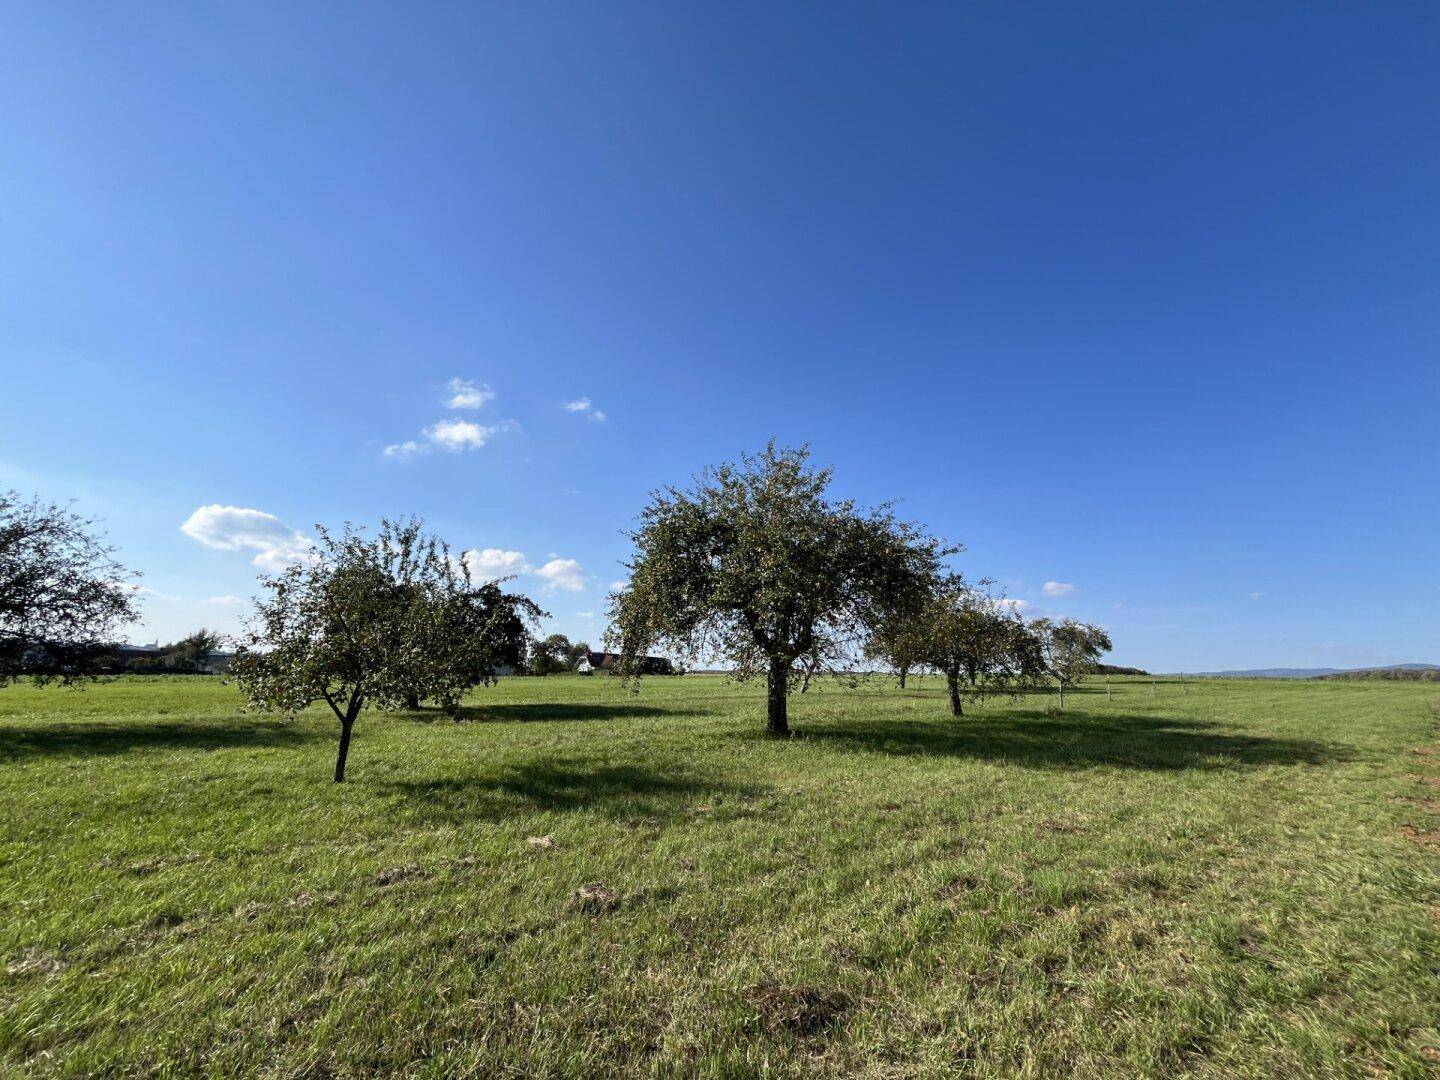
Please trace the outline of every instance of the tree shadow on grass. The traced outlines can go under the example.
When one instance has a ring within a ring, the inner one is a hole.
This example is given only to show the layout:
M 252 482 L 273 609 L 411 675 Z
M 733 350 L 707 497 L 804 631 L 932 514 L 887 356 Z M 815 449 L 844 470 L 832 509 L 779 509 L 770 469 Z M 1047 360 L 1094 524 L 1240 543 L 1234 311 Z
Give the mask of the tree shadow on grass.
M 460 710 L 459 722 L 510 722 L 616 720 L 663 717 L 683 718 L 704 715 L 701 711 L 654 706 L 628 702 L 614 703 L 531 702 L 527 703 L 502 703 L 467 706 Z M 433 713 L 407 713 L 409 717 L 421 721 L 452 720 L 451 714 L 437 710 Z
M 859 752 L 960 757 L 1011 762 L 1030 767 L 1061 769 L 1102 765 L 1149 770 L 1208 770 L 1281 765 L 1315 765 L 1351 760 L 1355 752 L 1348 746 L 1312 740 L 1250 735 L 1227 730 L 1224 725 L 1191 719 L 1094 713 L 1053 717 L 1035 711 L 994 717 L 968 715 L 943 721 L 882 721 L 801 729 L 797 736 Z
M 627 820 L 665 819 L 689 812 L 700 801 L 754 797 L 764 793 L 762 787 L 719 782 L 680 768 L 666 767 L 663 772 L 642 764 L 594 765 L 572 760 L 545 760 L 510 767 L 491 774 L 397 782 L 386 786 L 397 796 L 397 807 L 407 817 L 429 824 L 456 824 L 501 820 L 528 812 L 581 810 Z
M 282 720 L 251 720 L 229 719 L 221 721 L 166 721 L 70 722 L 53 724 L 12 726 L 0 724 L 0 761 L 34 757 L 78 757 L 111 755 L 152 750 L 213 750 L 249 747 L 291 747 L 336 737 L 332 733 Z

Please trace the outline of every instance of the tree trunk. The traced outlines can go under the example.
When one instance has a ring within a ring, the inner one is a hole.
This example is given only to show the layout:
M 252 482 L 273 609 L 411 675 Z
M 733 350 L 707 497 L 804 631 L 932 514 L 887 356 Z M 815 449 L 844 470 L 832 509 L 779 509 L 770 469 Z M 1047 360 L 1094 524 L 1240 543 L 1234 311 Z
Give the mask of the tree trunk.
M 344 782 L 346 764 L 353 726 L 355 721 L 355 713 L 351 712 L 341 719 L 341 735 L 333 782 L 338 783 Z
M 900 667 L 898 674 L 898 684 L 900 689 L 905 689 L 907 680 L 908 671 L 908 667 Z
M 949 693 L 950 707 L 952 716 L 962 716 L 963 712 L 958 675 L 948 674 L 947 679 Z
M 1058 705 L 1059 711 L 1063 712 L 1064 704 L 1065 682 L 1063 679 L 1058 681 L 1059 704 Z
M 405 707 L 410 710 L 418 710 L 422 706 L 418 694 L 413 691 L 407 691 L 405 695 Z
M 767 680 L 767 734 L 777 737 L 789 736 L 789 729 L 787 711 L 787 701 L 789 662 L 778 659 L 771 659 Z

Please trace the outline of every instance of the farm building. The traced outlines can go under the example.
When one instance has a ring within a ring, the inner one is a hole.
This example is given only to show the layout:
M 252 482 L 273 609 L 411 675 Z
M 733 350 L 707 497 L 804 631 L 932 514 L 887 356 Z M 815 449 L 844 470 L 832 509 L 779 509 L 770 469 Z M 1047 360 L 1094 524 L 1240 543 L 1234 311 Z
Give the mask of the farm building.
M 588 652 L 580 660 L 576 667 L 577 674 L 591 674 L 598 671 L 614 673 L 618 670 L 621 655 L 607 652 Z M 642 659 L 640 666 L 640 674 L 663 675 L 674 674 L 674 666 L 668 658 L 647 656 Z

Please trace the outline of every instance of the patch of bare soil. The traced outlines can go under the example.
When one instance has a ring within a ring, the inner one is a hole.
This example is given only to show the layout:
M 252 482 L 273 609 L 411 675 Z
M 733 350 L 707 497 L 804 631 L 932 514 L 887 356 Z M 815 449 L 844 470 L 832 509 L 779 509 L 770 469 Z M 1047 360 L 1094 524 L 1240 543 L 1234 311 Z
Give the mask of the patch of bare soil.
M 604 912 L 614 910 L 619 904 L 619 896 L 615 891 L 599 883 L 592 883 L 581 886 L 576 892 L 575 899 L 577 904 L 581 909 L 594 913 Z
M 1401 825 L 1400 829 L 1401 833 L 1413 842 L 1432 847 L 1440 847 L 1440 831 L 1427 831 L 1408 825 Z
M 1045 819 L 1037 828 L 1037 835 L 1075 833 L 1084 832 L 1084 826 L 1076 822 L 1062 819 Z
M 418 864 L 410 863 L 388 868 L 379 872 L 373 880 L 377 886 L 384 887 L 419 876 L 424 872 Z
M 815 1037 L 837 1024 L 851 1006 L 851 997 L 841 990 L 827 990 L 809 985 L 787 986 L 768 979 L 751 987 L 745 994 L 746 1000 L 755 1007 L 764 1026 L 774 1031 L 784 1031 L 799 1037 Z
M 941 900 L 955 898 L 969 893 L 981 888 L 982 884 L 979 879 L 971 875 L 961 875 L 950 880 L 937 892 L 936 899 Z

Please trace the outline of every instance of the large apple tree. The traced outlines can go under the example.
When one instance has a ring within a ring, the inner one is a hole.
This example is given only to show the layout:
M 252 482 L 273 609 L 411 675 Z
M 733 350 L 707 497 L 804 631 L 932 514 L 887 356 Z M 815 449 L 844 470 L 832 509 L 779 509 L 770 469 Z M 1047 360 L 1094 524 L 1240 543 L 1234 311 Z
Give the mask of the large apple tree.
M 767 733 L 788 736 L 787 696 L 809 673 L 853 669 L 862 659 L 865 645 L 891 612 L 913 604 L 938 572 L 941 558 L 952 552 L 917 526 L 897 518 L 888 505 L 863 511 L 851 501 L 828 498 L 832 470 L 810 468 L 808 448 L 780 449 L 773 442 L 759 453 L 703 471 L 688 489 L 669 487 L 654 493 L 631 536 L 634 546 L 628 586 L 613 596 L 610 613 L 622 672 L 635 677 L 648 650 L 670 652 L 688 666 L 725 662 L 740 681 L 764 676 L 767 684 Z

